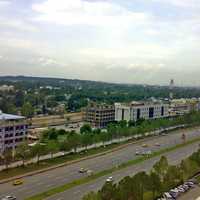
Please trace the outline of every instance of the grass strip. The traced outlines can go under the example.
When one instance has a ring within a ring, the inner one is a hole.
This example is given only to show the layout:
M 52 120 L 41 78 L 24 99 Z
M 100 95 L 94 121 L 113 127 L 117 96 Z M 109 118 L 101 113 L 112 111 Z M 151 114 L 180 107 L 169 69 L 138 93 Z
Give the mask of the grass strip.
M 25 175 L 23 174 L 31 173 L 36 171 L 41 170 L 58 165 L 63 164 L 67 162 L 74 161 L 84 158 L 88 156 L 92 156 L 96 154 L 102 153 L 106 153 L 108 151 L 112 150 L 121 146 L 135 141 L 140 142 L 142 142 L 142 139 L 145 139 L 153 136 L 147 136 L 147 137 L 139 139 L 139 140 L 132 139 L 127 141 L 124 141 L 119 143 L 115 143 L 107 145 L 104 147 L 100 147 L 92 149 L 90 149 L 86 152 L 82 152 L 82 154 L 74 154 L 57 157 L 40 161 L 40 164 L 32 163 L 33 164 L 28 164 L 24 167 L 22 166 L 11 168 L 8 169 L 10 170 L 4 170 L 0 171 L 0 180 L 7 179 L 17 176 Z M 183 130 L 188 130 L 188 131 L 193 129 L 196 127 L 189 127 Z M 168 133 L 172 132 L 176 132 L 178 130 L 182 129 L 181 127 L 180 129 L 168 131 Z
M 123 163 L 117 167 L 114 167 L 110 169 L 104 170 L 93 175 L 89 177 L 85 177 L 57 187 L 50 189 L 49 190 L 25 199 L 26 200 L 42 200 L 55 194 L 63 192 L 76 186 L 77 186 L 88 183 L 94 180 L 103 176 L 108 175 L 112 173 L 136 164 L 141 163 L 146 160 L 150 159 L 168 152 L 174 151 L 175 150 L 200 141 L 200 138 L 196 138 L 194 139 L 178 145 L 155 152 L 151 155 L 147 157 L 140 157 L 136 159 L 128 161 L 129 162 Z

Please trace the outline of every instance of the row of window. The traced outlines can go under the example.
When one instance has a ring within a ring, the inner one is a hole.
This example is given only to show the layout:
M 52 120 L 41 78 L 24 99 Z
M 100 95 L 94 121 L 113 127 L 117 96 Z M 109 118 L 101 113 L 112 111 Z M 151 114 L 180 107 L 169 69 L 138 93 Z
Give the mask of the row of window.
M 21 126 L 17 126 L 16 125 L 15 130 L 21 130 L 29 128 L 28 127 L 28 125 L 19 125 Z M 4 128 L 6 132 L 7 131 L 13 131 L 14 130 L 14 126 L 9 126 L 11 127 L 6 127 Z M 3 130 L 3 128 L 0 128 L 0 132 L 4 131 Z
M 18 138 L 14 140 L 13 139 L 11 140 L 6 140 L 4 143 L 8 145 L 11 144 L 13 144 L 15 140 L 15 143 L 20 142 L 22 142 L 24 138 Z

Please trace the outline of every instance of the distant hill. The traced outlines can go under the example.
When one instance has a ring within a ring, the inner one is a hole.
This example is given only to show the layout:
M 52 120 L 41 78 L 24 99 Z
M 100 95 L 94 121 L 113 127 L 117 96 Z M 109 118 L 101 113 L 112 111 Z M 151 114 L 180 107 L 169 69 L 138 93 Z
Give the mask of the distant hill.
M 76 95 L 78 99 L 79 95 L 81 99 L 84 95 L 84 98 L 96 99 L 99 97 L 100 101 L 104 96 L 110 100 L 108 101 L 127 100 L 132 100 L 130 99 L 137 100 L 146 99 L 151 97 L 162 98 L 168 98 L 170 90 L 168 86 L 150 85 L 128 84 L 121 84 L 101 82 L 97 81 L 83 80 L 74 79 L 54 78 L 39 77 L 19 76 L 0 76 L 0 84 L 13 84 L 17 87 L 26 89 L 33 88 L 38 88 L 42 86 L 46 86 L 59 87 L 65 89 L 70 89 L 71 93 Z M 200 97 L 200 88 L 190 87 L 174 87 L 174 93 L 176 98 L 187 97 Z

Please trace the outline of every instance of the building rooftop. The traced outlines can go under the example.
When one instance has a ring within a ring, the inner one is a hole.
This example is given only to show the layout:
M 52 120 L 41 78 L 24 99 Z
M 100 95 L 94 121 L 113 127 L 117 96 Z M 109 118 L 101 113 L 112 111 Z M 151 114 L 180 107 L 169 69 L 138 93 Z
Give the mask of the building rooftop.
M 7 121 L 12 120 L 16 120 L 25 119 L 25 117 L 16 115 L 2 113 L 0 110 L 0 121 L 5 120 L 9 120 Z

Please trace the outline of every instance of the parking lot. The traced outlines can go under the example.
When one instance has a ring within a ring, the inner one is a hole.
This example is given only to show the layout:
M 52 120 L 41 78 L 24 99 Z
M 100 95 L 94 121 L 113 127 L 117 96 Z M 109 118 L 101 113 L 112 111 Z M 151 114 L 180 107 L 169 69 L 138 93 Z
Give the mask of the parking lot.
M 200 186 L 196 185 L 195 188 L 192 189 L 178 198 L 178 200 L 196 200 L 199 196 L 200 198 Z

